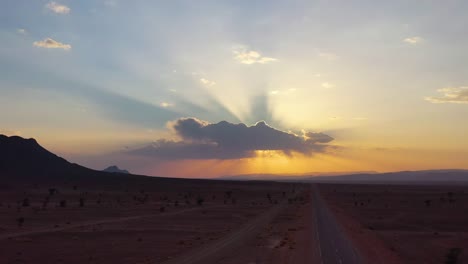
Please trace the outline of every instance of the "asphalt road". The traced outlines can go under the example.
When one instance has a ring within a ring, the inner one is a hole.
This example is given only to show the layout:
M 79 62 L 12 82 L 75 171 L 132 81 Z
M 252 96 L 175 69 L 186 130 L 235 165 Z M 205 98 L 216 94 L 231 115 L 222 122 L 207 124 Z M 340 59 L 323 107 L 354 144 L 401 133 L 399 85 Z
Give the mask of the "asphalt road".
M 312 187 L 312 207 L 314 211 L 315 219 L 314 227 L 315 232 L 314 236 L 317 241 L 318 249 L 312 249 L 319 251 L 319 263 L 326 264 L 358 264 L 363 263 L 352 243 L 346 236 L 341 227 L 334 216 L 330 211 L 320 195 L 315 184 Z

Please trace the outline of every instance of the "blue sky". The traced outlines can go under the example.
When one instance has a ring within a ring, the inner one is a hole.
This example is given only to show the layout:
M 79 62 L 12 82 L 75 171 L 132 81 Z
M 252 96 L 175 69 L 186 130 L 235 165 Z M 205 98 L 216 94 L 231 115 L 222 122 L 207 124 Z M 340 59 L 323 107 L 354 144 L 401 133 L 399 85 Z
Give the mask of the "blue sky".
M 468 142 L 462 139 L 468 132 L 467 116 L 468 36 L 467 1 L 125 1 L 119 0 L 59 1 L 36 1 L 6 0 L 0 12 L 0 132 L 38 138 L 45 145 L 68 158 L 96 168 L 119 158 L 114 156 L 116 152 L 162 139 L 178 140 L 167 123 L 185 117 L 192 117 L 212 123 L 223 121 L 252 125 L 261 120 L 278 129 L 298 133 L 303 130 L 329 133 L 338 146 L 355 150 L 381 148 L 436 152 L 445 151 L 468 152 Z M 463 167 L 463 163 L 452 163 L 434 154 L 439 167 Z M 139 166 L 127 161 L 126 166 L 138 171 Z M 82 157 L 90 154 L 100 156 L 92 161 Z

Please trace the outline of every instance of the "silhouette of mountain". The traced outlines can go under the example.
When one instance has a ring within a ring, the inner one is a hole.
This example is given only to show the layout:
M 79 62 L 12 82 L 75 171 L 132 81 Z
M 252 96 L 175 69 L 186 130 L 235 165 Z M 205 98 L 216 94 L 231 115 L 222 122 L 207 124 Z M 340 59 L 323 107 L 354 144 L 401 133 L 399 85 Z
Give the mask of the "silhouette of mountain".
M 433 170 L 411 171 L 390 172 L 386 173 L 370 174 L 363 173 L 328 177 L 308 177 L 306 181 L 321 182 L 339 182 L 344 181 L 344 182 L 367 183 L 415 183 L 422 184 L 445 183 L 468 183 L 468 170 L 450 169 L 446 169 L 444 170 Z
M 289 175 L 261 174 L 235 175 L 218 178 L 224 180 L 268 180 L 294 182 L 308 182 L 331 183 L 414 183 L 423 184 L 446 183 L 468 183 L 468 170 L 446 169 L 448 170 L 433 170 L 411 171 L 390 172 L 386 173 L 366 172 L 338 173 L 324 173 L 326 174 L 317 173 L 306 175 Z
M 130 172 L 126 170 L 122 169 L 121 170 L 118 166 L 114 165 L 112 166 L 110 166 L 103 170 L 104 172 L 115 173 L 130 174 Z
M 38 144 L 35 139 L 27 139 L 17 136 L 13 136 L 9 137 L 4 135 L 0 135 L 0 174 L 5 175 L 19 177 L 31 176 L 40 177 L 54 177 L 65 173 L 69 175 L 72 174 L 89 172 L 91 170 L 78 165 L 70 163 L 64 159 L 50 152 Z
M 192 182 L 196 180 L 184 180 L 119 173 L 112 173 L 93 170 L 70 162 L 50 152 L 44 148 L 34 139 L 27 139 L 17 136 L 10 136 L 0 135 L 0 189 L 14 188 L 14 186 L 29 186 L 40 185 L 55 186 L 59 185 L 64 186 L 76 186 L 99 189 L 110 189 L 121 188 L 124 186 L 142 189 L 149 184 L 158 184 L 162 187 L 181 182 Z

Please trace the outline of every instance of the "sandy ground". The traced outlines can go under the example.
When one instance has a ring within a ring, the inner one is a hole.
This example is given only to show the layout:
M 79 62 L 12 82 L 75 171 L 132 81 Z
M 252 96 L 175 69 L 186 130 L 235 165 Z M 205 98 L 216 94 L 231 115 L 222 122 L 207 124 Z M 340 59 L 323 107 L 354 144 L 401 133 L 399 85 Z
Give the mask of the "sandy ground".
M 368 263 L 443 263 L 457 255 L 459 261 L 454 263 L 468 263 L 468 187 L 452 186 L 416 186 L 374 185 L 320 185 L 321 192 L 349 235 L 365 257 Z
M 197 182 L 193 184 L 175 185 L 169 188 L 158 185 L 146 186 L 144 190 L 139 188 L 98 188 L 82 189 L 71 186 L 55 186 L 58 192 L 50 196 L 48 187 L 25 189 L 10 189 L 0 191 L 0 263 L 164 263 L 215 242 L 244 233 L 250 236 L 240 237 L 241 247 L 245 241 L 254 241 L 255 233 L 292 206 L 287 201 L 287 197 L 296 195 L 302 187 L 288 184 L 265 183 Z M 242 230 L 249 225 L 253 226 L 247 232 Z M 84 206 L 80 207 L 80 198 L 84 198 Z M 202 206 L 196 203 L 203 198 Z M 19 219 L 25 219 L 21 225 Z

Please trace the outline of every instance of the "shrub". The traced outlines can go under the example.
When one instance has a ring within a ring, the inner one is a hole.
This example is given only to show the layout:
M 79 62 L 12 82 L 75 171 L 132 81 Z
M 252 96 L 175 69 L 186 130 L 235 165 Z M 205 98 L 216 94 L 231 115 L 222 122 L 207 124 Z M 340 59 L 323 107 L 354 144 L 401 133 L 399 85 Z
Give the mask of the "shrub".
M 445 264 L 457 264 L 459 259 L 459 255 L 461 254 L 461 248 L 450 248 L 448 254 L 447 252 L 446 257 Z
M 22 202 L 22 206 L 25 207 L 29 207 L 30 205 L 30 203 L 28 198 L 24 198 Z
M 202 197 L 198 197 L 197 200 L 197 204 L 200 206 L 202 206 L 204 202 L 204 199 Z
M 24 217 L 20 217 L 16 219 L 17 222 L 19 227 L 22 227 L 24 223 L 25 219 Z

